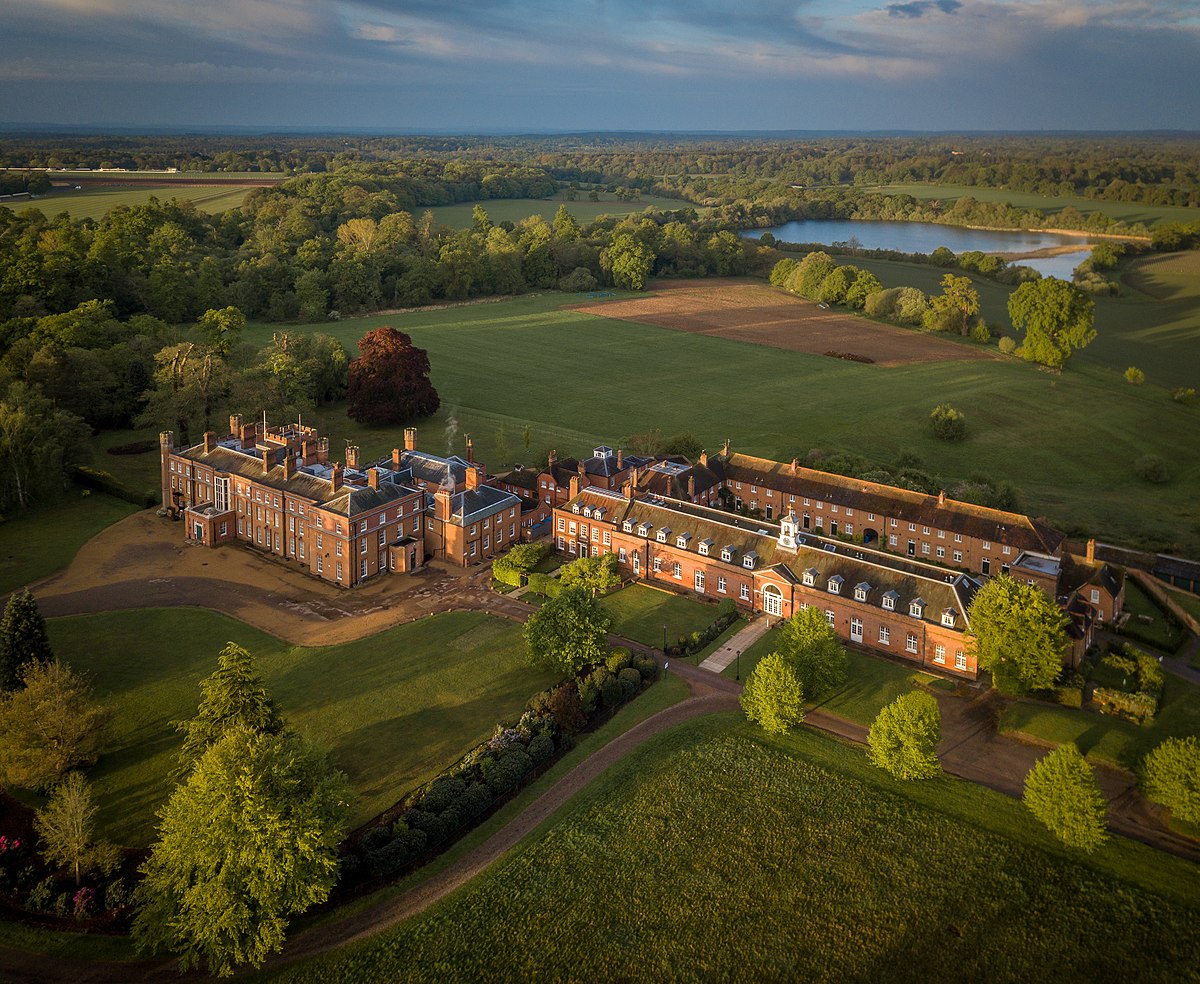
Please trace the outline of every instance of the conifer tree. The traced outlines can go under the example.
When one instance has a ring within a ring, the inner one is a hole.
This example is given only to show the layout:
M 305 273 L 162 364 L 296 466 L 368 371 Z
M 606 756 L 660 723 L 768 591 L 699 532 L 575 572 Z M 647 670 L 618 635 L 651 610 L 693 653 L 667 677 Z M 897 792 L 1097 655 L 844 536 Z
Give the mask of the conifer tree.
M 284 722 L 260 677 L 255 673 L 253 656 L 248 650 L 230 641 L 219 654 L 217 670 L 201 684 L 202 697 L 196 714 L 190 721 L 176 723 L 176 729 L 185 735 L 174 777 L 178 778 L 186 774 L 197 759 L 232 727 L 241 726 L 259 734 L 274 735 L 283 732 Z
M 26 587 L 22 592 L 12 594 L 6 606 L 3 617 L 0 621 L 0 690 L 11 691 L 19 686 L 24 668 L 33 663 L 47 663 L 53 660 L 53 654 L 48 637 L 44 620 L 38 609 L 36 600 Z

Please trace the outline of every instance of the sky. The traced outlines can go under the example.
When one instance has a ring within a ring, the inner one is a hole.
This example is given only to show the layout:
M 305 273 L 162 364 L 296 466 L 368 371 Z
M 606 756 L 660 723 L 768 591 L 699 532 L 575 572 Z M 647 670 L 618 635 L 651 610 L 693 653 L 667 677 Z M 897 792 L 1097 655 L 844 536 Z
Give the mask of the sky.
M 1200 130 L 1200 2 L 1193 0 L 704 0 L 36 0 L 0 0 L 0 123 L 98 126 L 320 128 L 453 132 L 835 130 Z

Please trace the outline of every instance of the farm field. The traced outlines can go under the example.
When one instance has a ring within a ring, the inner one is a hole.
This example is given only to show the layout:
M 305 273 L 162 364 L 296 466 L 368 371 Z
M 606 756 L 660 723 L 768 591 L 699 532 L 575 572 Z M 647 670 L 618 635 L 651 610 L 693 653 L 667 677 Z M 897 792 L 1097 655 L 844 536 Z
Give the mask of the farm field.
M 593 783 L 536 835 L 456 893 L 423 914 L 356 946 L 272 974 L 279 981 L 438 980 L 869 980 L 1174 981 L 1190 976 L 1200 953 L 1193 927 L 1200 898 L 1195 865 L 1119 838 L 1089 858 L 1066 852 L 1012 798 L 951 778 L 903 785 L 870 768 L 862 751 L 806 730 L 774 741 L 728 713 L 690 723 L 658 737 Z M 512 946 L 514 936 L 536 935 L 537 947 Z M 1085 919 L 1060 918 L 1067 911 L 1086 912 Z
M 576 306 L 572 310 L 678 330 L 800 352 L 822 355 L 831 352 L 849 354 L 886 366 L 916 362 L 981 359 L 994 357 L 994 351 L 981 346 L 958 344 L 948 338 L 875 323 L 863 324 L 863 317 L 842 309 L 820 309 L 817 304 L 765 285 L 750 284 L 743 281 L 715 281 L 659 281 L 652 296 L 620 302 L 599 301 Z
M 1053 746 L 1073 740 L 1089 758 L 1098 762 L 1133 770 L 1144 756 L 1165 738 L 1200 735 L 1200 688 L 1167 673 L 1159 712 L 1151 726 L 1144 727 L 1113 717 L 1048 705 L 1023 702 L 1011 703 L 1002 714 L 999 724 L 1000 731 L 1019 734 Z
M 905 195 L 920 199 L 934 199 L 952 201 L 968 195 L 981 202 L 1007 202 L 1019 208 L 1035 208 L 1047 213 L 1056 213 L 1070 206 L 1085 214 L 1099 212 L 1112 218 L 1131 223 L 1141 222 L 1149 227 L 1159 222 L 1173 222 L 1190 223 L 1200 219 L 1200 209 L 1170 206 L 1154 206 L 1137 203 L 1127 203 L 1068 196 L 1060 197 L 995 188 L 912 183 L 862 187 L 860 190 L 886 194 Z
M 66 211 L 74 220 L 89 219 L 98 220 L 114 207 L 146 204 L 152 196 L 164 202 L 174 199 L 189 201 L 202 211 L 216 213 L 241 205 L 253 187 L 234 185 L 212 186 L 165 185 L 140 185 L 136 187 L 86 186 L 79 190 L 69 189 L 57 189 L 50 193 L 31 199 L 6 204 L 16 212 L 38 209 L 50 218 Z
M 662 648 L 665 625 L 668 645 L 676 645 L 679 638 L 704 629 L 714 621 L 717 615 L 716 606 L 641 584 L 633 584 L 600 599 L 600 604 L 614 617 L 610 632 L 655 648 Z
M 735 449 L 785 461 L 814 447 L 841 448 L 881 462 L 892 462 L 901 448 L 912 451 L 948 482 L 980 472 L 1016 483 L 1028 511 L 1079 532 L 1096 531 L 1115 542 L 1156 542 L 1186 554 L 1200 552 L 1200 530 L 1190 489 L 1200 477 L 1200 455 L 1179 453 L 1195 446 L 1200 408 L 1175 404 L 1159 386 L 1129 387 L 1113 372 L 1081 361 L 1056 378 L 1018 360 L 919 363 L 890 367 L 861 364 L 564 310 L 578 298 L 548 293 L 496 303 L 363 318 L 294 328 L 329 332 L 350 348 L 369 329 L 387 324 L 410 333 L 416 344 L 428 349 L 443 408 L 418 426 L 418 446 L 435 451 L 463 451 L 464 434 L 472 434 L 478 456 L 494 471 L 515 460 L 542 461 L 547 450 L 586 454 L 599 443 L 628 446 L 629 436 L 660 428 L 665 436 L 691 431 L 711 450 L 730 437 Z M 339 446 L 347 439 L 359 444 L 367 458 L 387 454 L 402 441 L 402 427 L 368 428 L 347 420 L 342 406 L 329 406 L 314 418 Z M 967 414 L 969 438 L 955 445 L 936 440 L 927 427 L 929 410 L 948 401 Z M 1174 479 L 1165 485 L 1148 486 L 1134 474 L 1133 462 L 1150 451 L 1173 463 Z M 260 346 L 269 342 L 272 326 L 248 327 L 246 339 Z M 547 372 L 550 362 L 559 367 L 612 366 L 612 372 Z M 529 449 L 523 448 L 522 427 L 531 427 Z M 1149 495 L 1158 507 L 1152 512 L 1141 508 Z
M 167 778 L 180 742 L 171 722 L 192 717 L 199 699 L 199 682 L 215 669 L 217 652 L 232 640 L 255 654 L 260 673 L 290 725 L 328 745 L 333 763 L 347 773 L 356 794 L 352 827 L 372 817 L 488 735 L 499 720 L 518 713 L 532 694 L 553 682 L 553 675 L 526 666 L 520 625 L 479 613 L 448 613 L 401 625 L 355 643 L 319 648 L 293 647 L 226 616 L 198 609 L 151 609 L 49 620 L 49 632 L 56 653 L 72 666 L 91 675 L 97 699 L 115 710 L 104 755 L 90 772 L 100 804 L 99 835 L 127 846 L 144 846 L 152 837 L 155 811 L 171 792 Z
M 416 217 L 430 210 L 439 223 L 454 228 L 467 228 L 473 224 L 473 208 L 478 204 L 484 208 L 493 223 L 517 222 L 532 215 L 540 215 L 548 221 L 552 220 L 559 206 L 566 205 L 568 210 L 581 224 L 593 221 L 602 215 L 619 216 L 643 212 L 648 206 L 663 210 L 691 208 L 699 212 L 707 211 L 704 207 L 680 200 L 647 195 L 630 202 L 602 195 L 599 202 L 589 202 L 585 191 L 576 201 L 568 201 L 563 192 L 546 199 L 495 199 L 429 207 L 415 207 L 412 211 Z

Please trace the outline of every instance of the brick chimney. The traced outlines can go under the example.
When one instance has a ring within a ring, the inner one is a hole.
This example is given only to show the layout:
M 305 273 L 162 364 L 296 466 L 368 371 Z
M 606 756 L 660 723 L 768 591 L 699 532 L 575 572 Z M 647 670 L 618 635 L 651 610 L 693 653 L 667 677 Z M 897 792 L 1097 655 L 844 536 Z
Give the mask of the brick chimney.
M 449 521 L 451 515 L 452 501 L 452 494 L 450 490 L 444 488 L 440 488 L 434 493 L 435 509 L 435 518 L 444 523 Z
M 232 438 L 240 438 L 241 434 L 241 430 L 243 423 L 243 416 L 240 414 L 231 414 L 229 420 L 229 433 Z
M 580 476 L 577 474 L 571 476 L 569 483 L 569 499 L 574 499 L 580 493 Z
M 616 454 L 616 458 L 617 470 L 619 471 L 624 469 L 624 462 L 623 451 L 618 447 Z
M 332 491 L 339 491 L 343 485 L 343 470 L 340 463 L 335 463 L 332 468 L 331 477 Z
M 577 466 L 577 472 L 581 478 L 586 475 L 586 469 L 583 460 L 579 460 Z
M 213 450 L 217 442 L 217 436 L 215 431 L 206 431 L 203 436 L 204 453 L 207 454 Z
M 687 492 L 689 499 L 694 501 L 696 496 L 696 488 L 695 479 L 693 474 L 689 474 L 687 485 Z
M 728 457 L 730 454 L 730 442 L 727 438 L 724 443 L 722 452 L 723 456 Z
M 316 442 L 311 440 L 306 439 L 301 442 L 301 458 L 304 465 L 310 465 L 314 463 L 316 459 Z
M 557 461 L 557 450 L 551 450 L 548 455 L 547 463 L 549 468 L 553 468 L 553 467 Z
M 793 474 L 797 474 L 799 470 L 799 465 L 798 458 L 793 457 L 791 464 L 791 469 Z
M 632 500 L 633 488 L 633 483 L 627 480 L 622 486 L 622 494 L 625 499 Z
M 474 446 L 471 437 L 468 435 L 466 439 L 466 458 L 469 463 L 474 463 Z
M 406 451 L 412 451 L 416 450 L 416 428 L 409 427 L 404 429 L 404 446 Z
M 940 490 L 938 496 L 938 505 L 943 507 L 946 503 L 946 494 L 945 490 Z
M 347 445 L 345 453 L 345 468 L 353 470 L 359 470 L 360 462 L 360 448 L 356 445 Z
M 258 427 L 256 423 L 243 424 L 240 429 L 240 439 L 243 450 L 247 450 L 256 444 Z
M 698 460 L 699 464 L 703 467 L 707 467 L 708 463 L 708 456 L 706 450 L 701 450 Z
M 284 478 L 289 479 L 295 474 L 295 457 L 290 453 L 286 453 L 283 459 Z
M 466 490 L 476 490 L 481 485 L 481 469 L 473 467 L 466 470 Z
M 327 464 L 329 460 L 329 439 L 326 437 L 317 438 L 316 447 L 316 459 L 318 464 Z
M 262 452 L 263 467 L 264 473 L 269 472 L 275 463 L 275 453 L 274 449 L 267 449 Z
M 1096 542 L 1094 538 L 1090 538 L 1087 542 L 1086 551 L 1086 559 L 1089 564 L 1095 563 L 1095 546 Z
M 379 486 L 379 472 L 377 468 L 370 468 L 367 472 L 368 488 L 377 490 Z
M 401 452 L 399 448 L 394 448 L 392 451 L 392 465 L 393 469 L 398 470 L 401 466 L 400 462 L 401 458 Z

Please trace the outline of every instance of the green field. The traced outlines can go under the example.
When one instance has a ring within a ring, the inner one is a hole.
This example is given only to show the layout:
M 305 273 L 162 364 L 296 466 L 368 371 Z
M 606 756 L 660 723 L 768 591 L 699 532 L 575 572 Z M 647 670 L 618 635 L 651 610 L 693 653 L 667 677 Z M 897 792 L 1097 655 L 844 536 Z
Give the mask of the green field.
M 277 704 L 293 727 L 326 743 L 335 764 L 346 772 L 356 793 L 354 825 L 374 816 L 487 736 L 498 721 L 518 713 L 532 694 L 553 682 L 553 676 L 525 665 L 521 626 L 495 617 L 473 613 L 450 613 L 399 626 L 354 643 L 324 648 L 293 647 L 231 618 L 202 610 L 156 609 L 57 619 L 49 623 L 52 644 L 60 657 L 93 678 L 97 698 L 115 710 L 104 755 L 90 772 L 101 804 L 100 833 L 121 844 L 145 845 L 152 836 L 154 812 L 170 792 L 167 780 L 180 740 L 170 723 L 193 715 L 199 699 L 199 681 L 211 673 L 223 644 L 234 640 L 252 651 Z
M 717 618 L 716 606 L 642 584 L 633 584 L 602 598 L 599 603 L 614 617 L 610 632 L 655 648 L 662 648 L 665 625 L 668 645 L 676 645 L 679 638 L 704 629 Z
M 886 194 L 907 195 L 919 199 L 953 201 L 968 195 L 981 202 L 1006 202 L 1023 209 L 1033 208 L 1052 215 L 1068 207 L 1073 207 L 1084 214 L 1099 212 L 1114 219 L 1130 223 L 1143 223 L 1148 226 L 1161 222 L 1191 223 L 1200 219 L 1200 209 L 1168 206 L 1151 206 L 1138 203 L 1123 203 L 1076 197 L 1053 197 L 998 188 L 983 188 L 964 186 L 919 184 L 919 183 L 863 187 L 859 190 Z
M 72 487 L 61 502 L 32 509 L 0 524 L 0 594 L 5 594 L 41 579 L 68 565 L 83 544 L 103 529 L 137 511 L 137 507 L 113 497 Z
M 1193 977 L 1200 944 L 1194 930 L 1200 899 L 1197 866 L 1119 838 L 1089 858 L 1066 852 L 1012 798 L 951 778 L 903 785 L 870 768 L 862 751 L 806 730 L 770 741 L 733 714 L 695 721 L 658 737 L 593 783 L 536 836 L 427 912 L 356 946 L 287 968 L 271 979 L 291 981 L 432 980 L 813 981 L 1177 981 Z
M 559 309 L 576 298 L 548 293 L 496 303 L 357 319 L 294 329 L 327 331 L 352 347 L 368 329 L 387 324 L 406 331 L 429 353 L 443 408 L 417 428 L 419 447 L 462 453 L 464 434 L 472 434 L 478 456 L 495 471 L 517 459 L 538 463 L 547 449 L 586 454 L 599 443 L 628 446 L 629 436 L 659 427 L 665 436 L 691 431 L 711 450 L 730 437 L 735 449 L 784 461 L 815 447 L 843 448 L 886 463 L 908 448 L 948 482 L 978 472 L 1015 482 L 1028 510 L 1066 527 L 1096 532 L 1113 541 L 1155 541 L 1187 554 L 1200 552 L 1200 525 L 1192 491 L 1200 477 L 1200 455 L 1196 454 L 1200 409 L 1174 403 L 1159 386 L 1130 387 L 1115 373 L 1080 360 L 1057 378 L 1016 360 L 923 363 L 892 367 L 865 365 L 615 320 Z M 340 405 L 319 412 L 316 421 L 340 448 L 347 439 L 359 444 L 367 457 L 384 455 L 402 442 L 402 427 L 367 428 L 348 421 Z M 935 439 L 926 427 L 929 409 L 948 401 L 967 414 L 969 437 L 953 446 Z M 1151 487 L 1135 476 L 1133 464 L 1149 451 L 1171 462 L 1173 482 Z M 246 336 L 257 345 L 269 342 L 271 326 L 251 326 Z M 529 452 L 521 444 L 522 427 L 532 428 Z
M 563 192 L 546 199 L 491 199 L 478 202 L 467 202 L 428 208 L 413 208 L 415 216 L 430 210 L 439 223 L 454 228 L 466 228 L 472 226 L 474 205 L 482 205 L 493 223 L 517 222 L 532 215 L 540 215 L 547 220 L 552 220 L 559 206 L 566 205 L 568 210 L 581 224 L 590 223 L 602 215 L 617 216 L 640 213 L 650 206 L 663 211 L 692 208 L 701 213 L 707 209 L 682 200 L 645 195 L 635 201 L 624 201 L 602 194 L 599 202 L 588 201 L 586 192 L 581 192 L 577 201 L 568 201 Z
M 91 187 L 85 186 L 79 190 L 69 189 L 58 189 L 34 199 L 0 203 L 18 212 L 37 208 L 50 218 L 66 211 L 75 220 L 88 219 L 99 220 L 111 209 L 117 206 L 132 206 L 144 204 L 153 196 L 163 202 L 175 199 L 193 202 L 199 210 L 214 214 L 241 205 L 252 186 L 222 185 L 218 186 L 159 185 L 155 186 Z
M 1131 770 L 1137 767 L 1143 757 L 1166 737 L 1200 736 L 1200 688 L 1176 677 L 1167 674 L 1160 710 L 1152 725 L 1144 727 L 1113 717 L 1037 703 L 1018 702 L 1009 705 L 1002 714 L 999 726 L 1001 731 L 1019 733 L 1053 745 L 1074 741 L 1087 756 L 1095 761 Z

